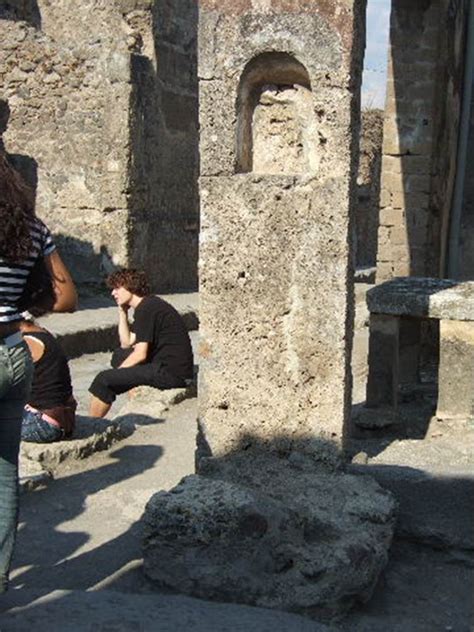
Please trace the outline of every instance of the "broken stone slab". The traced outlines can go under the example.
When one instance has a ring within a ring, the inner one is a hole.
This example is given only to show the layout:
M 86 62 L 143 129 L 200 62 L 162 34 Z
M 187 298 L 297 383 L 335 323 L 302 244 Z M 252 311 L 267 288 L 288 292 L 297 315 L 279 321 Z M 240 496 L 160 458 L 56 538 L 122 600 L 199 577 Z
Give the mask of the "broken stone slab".
M 46 484 L 52 477 L 51 473 L 43 469 L 42 465 L 39 462 L 26 459 L 20 457 L 19 466 L 19 481 L 20 491 L 23 492 L 31 491 Z
M 221 459 L 201 459 L 202 474 L 185 477 L 172 491 L 160 491 L 149 500 L 144 513 L 144 571 L 149 578 L 184 593 L 206 599 L 236 602 L 302 613 L 324 619 L 340 615 L 357 602 L 368 600 L 387 560 L 394 529 L 396 504 L 391 495 L 371 479 L 346 474 L 339 470 L 321 467 L 308 453 L 294 452 L 283 456 L 275 452 L 252 449 Z
M 148 386 L 139 386 L 129 391 L 128 395 L 129 399 L 139 403 L 154 401 L 158 401 L 168 406 L 175 405 L 187 399 L 192 398 L 197 396 L 197 391 L 195 381 L 185 387 L 181 388 L 163 390 Z
M 374 287 L 367 292 L 367 304 L 371 313 L 386 314 L 398 316 L 407 316 L 445 320 L 474 320 L 474 281 L 458 282 L 454 280 L 416 277 L 399 277 L 383 283 Z
M 162 390 L 148 386 L 140 386 L 133 389 L 128 393 L 128 400 L 120 409 L 116 419 L 120 419 L 124 416 L 128 416 L 132 418 L 137 415 L 144 415 L 156 419 L 170 408 L 170 407 L 190 398 L 196 397 L 197 394 L 195 382 L 184 388 Z
M 108 449 L 110 446 L 132 434 L 134 430 L 133 422 L 125 416 L 119 420 L 102 419 L 78 416 L 76 422 L 76 426 L 73 438 L 67 440 L 44 444 L 28 442 L 22 442 L 20 450 L 20 461 L 25 468 L 28 461 L 33 461 L 41 464 L 42 469 L 48 472 L 54 471 L 63 462 L 67 460 L 81 460 L 96 452 Z

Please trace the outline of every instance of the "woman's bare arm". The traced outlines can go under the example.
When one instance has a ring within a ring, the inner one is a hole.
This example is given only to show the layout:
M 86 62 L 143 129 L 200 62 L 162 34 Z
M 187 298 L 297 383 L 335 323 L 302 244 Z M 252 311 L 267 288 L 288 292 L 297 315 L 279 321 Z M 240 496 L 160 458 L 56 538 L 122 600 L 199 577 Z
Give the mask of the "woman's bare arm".
M 63 262 L 57 250 L 44 257 L 45 263 L 50 273 L 52 278 L 55 296 L 55 301 L 52 307 L 52 312 L 74 312 L 77 308 L 77 292 L 73 281 L 67 268 Z

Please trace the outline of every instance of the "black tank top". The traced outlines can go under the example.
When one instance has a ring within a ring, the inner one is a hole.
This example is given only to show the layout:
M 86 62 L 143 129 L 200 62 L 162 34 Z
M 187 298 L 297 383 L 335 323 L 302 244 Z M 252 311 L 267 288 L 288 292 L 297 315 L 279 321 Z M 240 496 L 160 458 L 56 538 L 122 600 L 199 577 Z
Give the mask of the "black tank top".
M 66 356 L 56 339 L 48 332 L 25 332 L 26 335 L 36 339 L 43 343 L 45 348 L 42 356 L 34 365 L 34 372 L 31 393 L 28 402 L 31 406 L 39 410 L 44 410 L 65 404 L 68 399 L 72 394 L 71 378 Z

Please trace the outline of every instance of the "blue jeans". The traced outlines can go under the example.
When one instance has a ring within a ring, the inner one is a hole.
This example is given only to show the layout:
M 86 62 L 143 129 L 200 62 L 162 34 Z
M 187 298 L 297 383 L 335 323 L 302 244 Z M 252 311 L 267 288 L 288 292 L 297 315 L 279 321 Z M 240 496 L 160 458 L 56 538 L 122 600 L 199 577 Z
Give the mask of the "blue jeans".
M 18 457 L 20 441 L 23 408 L 29 393 L 33 370 L 33 364 L 26 344 L 22 343 L 10 348 L 6 347 L 0 339 L 0 594 L 6 591 L 8 587 L 8 576 L 16 534 L 18 515 Z
M 39 443 L 49 443 L 63 439 L 63 432 L 61 428 L 53 425 L 44 419 L 43 420 L 41 412 L 24 409 L 21 433 L 21 438 L 23 441 Z

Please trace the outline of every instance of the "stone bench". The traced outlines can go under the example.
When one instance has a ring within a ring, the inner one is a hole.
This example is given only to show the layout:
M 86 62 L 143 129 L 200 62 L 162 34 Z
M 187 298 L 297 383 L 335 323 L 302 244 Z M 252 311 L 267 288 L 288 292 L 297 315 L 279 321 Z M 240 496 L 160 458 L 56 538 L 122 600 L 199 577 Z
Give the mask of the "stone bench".
M 368 408 L 387 406 L 396 410 L 398 406 L 399 388 L 402 376 L 405 382 L 417 382 L 420 348 L 420 327 L 423 319 L 439 320 L 440 328 L 437 417 L 441 419 L 468 419 L 474 417 L 474 282 L 460 282 L 444 279 L 406 277 L 397 278 L 374 287 L 367 294 L 367 302 L 370 314 L 369 363 L 366 404 Z

